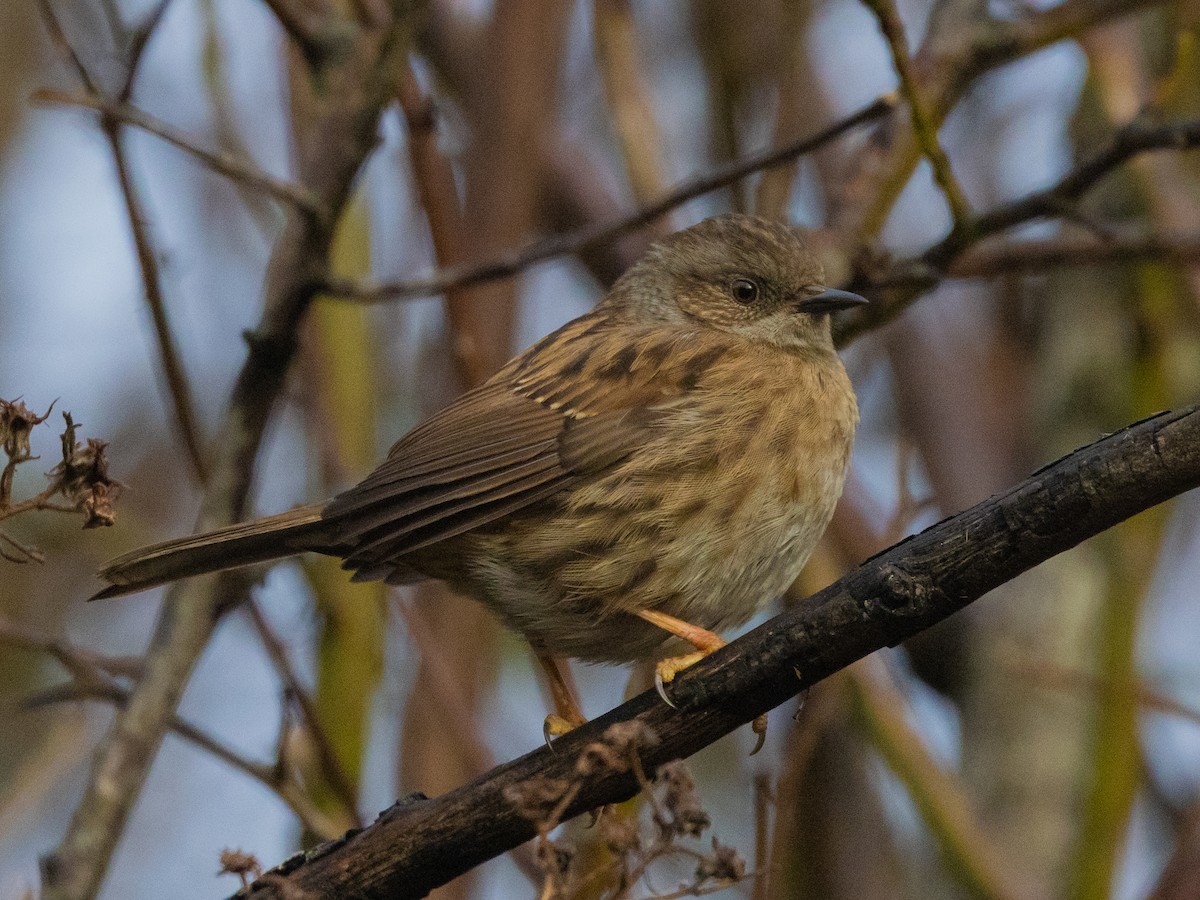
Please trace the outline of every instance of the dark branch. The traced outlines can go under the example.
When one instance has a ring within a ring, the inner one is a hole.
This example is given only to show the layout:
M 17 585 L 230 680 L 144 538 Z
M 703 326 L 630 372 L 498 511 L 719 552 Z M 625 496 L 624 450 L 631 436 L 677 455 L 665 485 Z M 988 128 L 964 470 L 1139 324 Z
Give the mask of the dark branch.
M 693 753 L 838 670 L 882 647 L 894 646 L 957 611 L 1022 572 L 1149 507 L 1200 485 L 1200 406 L 1159 415 L 1077 450 L 1007 491 L 946 520 L 872 558 L 839 581 L 683 672 L 670 687 L 677 711 L 649 691 L 558 740 L 553 751 L 543 748 L 499 767 L 470 784 L 435 799 L 412 798 L 384 812 L 371 827 L 292 859 L 240 896 L 422 897 L 431 889 L 534 836 L 534 826 L 506 799 L 521 789 L 562 779 L 574 792 L 566 816 L 631 798 L 639 786 L 631 773 L 578 777 L 575 766 L 581 751 L 618 721 L 636 721 L 656 734 L 662 743 L 642 753 L 645 770 Z

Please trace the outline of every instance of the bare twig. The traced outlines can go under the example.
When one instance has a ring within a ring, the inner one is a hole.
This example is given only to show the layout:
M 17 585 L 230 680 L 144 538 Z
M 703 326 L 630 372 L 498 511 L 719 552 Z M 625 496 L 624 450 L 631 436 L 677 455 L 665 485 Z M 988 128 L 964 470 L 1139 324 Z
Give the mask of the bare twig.
M 142 660 L 129 656 L 105 656 L 46 635 L 39 634 L 0 617 L 0 642 L 12 647 L 52 656 L 71 674 L 72 682 L 44 690 L 25 698 L 21 706 L 32 709 L 88 700 L 109 703 L 124 708 L 131 692 L 113 678 L 138 679 L 143 673 Z M 302 825 L 328 840 L 346 831 L 343 823 L 324 815 L 295 781 L 279 760 L 272 764 L 255 762 L 231 749 L 207 732 L 177 715 L 171 715 L 167 726 L 182 738 L 274 791 L 292 810 Z
M 121 120 L 102 110 L 100 126 L 110 146 L 142 276 L 147 304 L 153 325 L 161 364 L 179 433 L 193 471 L 202 484 L 205 479 L 205 468 L 192 396 L 168 320 L 157 257 L 151 243 L 144 210 L 137 195 L 121 135 Z M 114 105 L 124 106 L 132 95 L 143 54 L 171 0 L 161 0 L 130 37 L 125 79 L 115 96 Z M 43 0 L 41 10 L 48 29 L 57 45 L 71 62 L 88 92 L 99 100 L 106 100 L 67 38 L 50 4 Z
M 194 157 L 204 165 L 240 184 L 262 191 L 287 205 L 318 219 L 326 219 L 328 214 L 316 196 L 305 188 L 266 173 L 247 160 L 226 152 L 210 150 L 200 147 L 193 138 L 171 124 L 126 103 L 120 103 L 96 94 L 77 94 L 51 89 L 42 89 L 35 92 L 31 99 L 38 103 L 72 106 L 95 110 L 101 115 L 150 133 Z
M 961 185 L 955 176 L 948 157 L 938 137 L 938 129 L 923 100 L 909 57 L 905 30 L 892 0 L 862 0 L 873 13 L 888 44 L 900 83 L 900 90 L 910 109 L 913 130 L 923 153 L 931 164 L 933 175 L 949 206 L 955 231 L 961 227 L 970 215 L 970 209 Z
M 1042 217 L 1059 215 L 1063 207 L 1073 205 L 1081 196 L 1106 175 L 1135 155 L 1158 150 L 1187 150 L 1200 146 L 1200 120 L 1155 124 L 1136 120 L 1118 130 L 1106 147 L 1068 172 L 1056 184 L 978 216 L 915 258 L 884 266 L 877 272 L 865 272 L 855 283 L 862 290 L 884 293 L 863 315 L 845 322 L 837 331 L 838 344 L 845 345 L 867 331 L 890 321 L 939 281 L 974 243 L 1008 228 Z
M 198 748 L 262 784 L 280 797 L 294 813 L 302 826 L 324 839 L 332 839 L 346 832 L 344 823 L 323 813 L 288 773 L 286 768 L 276 763 L 257 762 L 238 753 L 207 732 L 173 713 L 168 722 L 168 729 Z M 131 690 L 108 680 L 78 681 L 36 693 L 24 699 L 23 705 L 30 710 L 65 703 L 87 701 L 106 702 L 122 709 L 129 700 Z
M 0 642 L 12 647 L 46 654 L 55 659 L 74 676 L 92 676 L 98 672 L 104 675 L 131 678 L 138 678 L 142 671 L 140 658 L 126 656 L 116 657 L 103 655 L 74 646 L 68 642 L 25 628 L 6 618 L 0 617 Z
M 578 253 L 597 245 L 616 240 L 627 233 L 647 225 L 684 203 L 726 186 L 757 171 L 788 163 L 820 147 L 862 124 L 875 120 L 893 108 L 897 98 L 888 94 L 813 136 L 775 150 L 753 155 L 720 167 L 708 175 L 685 182 L 659 200 L 621 219 L 584 228 L 570 234 L 543 240 L 524 248 L 508 252 L 484 263 L 449 267 L 419 279 L 374 285 L 365 285 L 342 279 L 327 279 L 321 288 L 326 293 L 362 302 L 376 302 L 423 297 L 514 275 L 535 264 L 557 256 Z
M 342 804 L 347 817 L 361 825 L 354 786 L 333 749 L 331 742 L 321 723 L 309 692 L 300 681 L 290 660 L 287 649 L 274 632 L 256 601 L 251 600 L 243 606 L 285 687 L 289 698 L 294 701 L 301 712 L 306 730 L 315 749 L 322 773 L 331 788 Z
M 1200 406 L 1147 419 L 1074 452 L 1004 492 L 938 524 L 870 560 L 834 584 L 684 671 L 671 686 L 675 710 L 650 691 L 558 739 L 553 752 L 544 748 L 499 767 L 484 778 L 432 800 L 410 802 L 385 813 L 367 830 L 309 855 L 302 865 L 280 874 L 290 888 L 327 896 L 386 897 L 401 891 L 417 895 L 534 836 L 538 830 L 519 810 L 508 807 L 505 799 L 548 783 L 570 791 L 572 799 L 558 814 L 560 819 L 632 796 L 640 787 L 633 773 L 594 772 L 584 777 L 574 770 L 579 753 L 619 723 L 658 735 L 659 744 L 639 750 L 640 763 L 647 768 L 693 753 L 798 692 L 882 646 L 896 644 L 939 621 L 1027 569 L 1157 503 L 1200 485 Z M 259 882 L 250 890 L 253 896 L 281 896 L 280 888 Z
M 143 673 L 142 661 L 135 657 L 109 657 L 78 647 L 60 639 L 41 634 L 0 617 L 0 642 L 14 648 L 49 655 L 61 664 L 73 678 L 72 682 L 38 692 L 26 698 L 21 705 L 33 709 L 65 702 L 96 700 L 123 706 L 128 700 L 130 692 L 113 678 L 138 679 Z M 284 796 L 279 766 L 253 762 L 232 750 L 204 731 L 176 715 L 171 717 L 169 728 L 183 738 Z M 308 810 L 302 806 L 297 812 L 303 823 L 309 826 Z M 337 829 L 320 828 L 318 832 L 330 837 L 341 832 Z
M 1200 263 L 1200 233 L 1142 233 L 1124 229 L 1110 229 L 1108 238 L 1100 241 L 1091 236 L 1067 236 L 1038 240 L 1034 239 L 1004 242 L 985 242 L 972 247 L 951 263 L 946 274 L 954 278 L 983 278 L 1015 273 L 1027 273 L 1078 266 L 1088 267 L 1105 263 L 1123 263 L 1145 261 L 1162 261 L 1185 264 Z
M 1067 0 L 1049 9 L 1004 20 L 988 18 L 983 3 L 945 3 L 935 7 L 927 35 L 913 62 L 917 93 L 923 98 L 931 127 L 939 127 L 959 99 L 986 72 L 1107 21 L 1161 4 L 1164 0 Z M 894 114 L 877 130 L 878 140 L 869 141 L 849 160 L 848 175 L 830 223 L 837 231 L 858 236 L 860 242 L 867 242 L 877 234 L 920 159 L 920 147 L 910 121 L 906 123 Z

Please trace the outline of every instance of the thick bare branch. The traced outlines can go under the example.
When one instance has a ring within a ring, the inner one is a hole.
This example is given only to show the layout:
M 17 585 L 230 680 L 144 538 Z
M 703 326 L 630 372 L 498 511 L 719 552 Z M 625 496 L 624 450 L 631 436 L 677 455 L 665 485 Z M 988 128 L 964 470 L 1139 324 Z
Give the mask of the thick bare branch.
M 573 799 L 563 811 L 567 816 L 631 797 L 639 786 L 631 773 L 580 776 L 574 767 L 581 751 L 617 722 L 632 722 L 655 733 L 662 743 L 640 754 L 646 770 L 693 753 L 834 672 L 880 648 L 895 645 L 957 611 L 1018 574 L 1145 509 L 1200 485 L 1200 406 L 1147 419 L 1073 452 L 1010 489 L 907 539 L 870 560 L 834 584 L 684 671 L 671 686 L 674 710 L 650 691 L 559 739 L 553 751 L 543 748 L 498 768 L 470 784 L 435 799 L 410 798 L 387 811 L 368 829 L 295 858 L 241 896 L 294 896 L 418 897 L 466 870 L 535 836 L 533 827 L 508 798 L 556 779 L 571 786 Z

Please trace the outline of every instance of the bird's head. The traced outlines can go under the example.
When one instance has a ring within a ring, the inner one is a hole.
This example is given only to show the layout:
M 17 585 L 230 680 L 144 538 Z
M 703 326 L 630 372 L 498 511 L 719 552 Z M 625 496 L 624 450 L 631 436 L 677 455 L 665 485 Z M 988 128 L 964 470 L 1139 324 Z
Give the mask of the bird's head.
M 617 283 L 606 302 L 634 321 L 686 326 L 705 326 L 789 348 L 832 348 L 828 313 L 868 302 L 856 294 L 827 288 L 821 263 L 799 230 L 783 224 L 745 215 L 729 214 L 711 218 L 656 243 Z

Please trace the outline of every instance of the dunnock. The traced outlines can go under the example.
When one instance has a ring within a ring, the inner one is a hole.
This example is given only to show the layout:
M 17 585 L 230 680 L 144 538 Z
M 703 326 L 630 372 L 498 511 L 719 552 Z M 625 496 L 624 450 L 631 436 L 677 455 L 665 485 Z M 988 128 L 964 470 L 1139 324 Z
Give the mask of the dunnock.
M 480 601 L 527 638 L 555 680 L 554 656 L 624 663 L 661 655 L 672 635 L 698 652 L 658 662 L 659 688 L 684 666 L 724 643 L 714 632 L 744 623 L 795 579 L 825 529 L 840 494 L 858 416 L 853 389 L 832 344 L 828 312 L 867 302 L 856 295 L 824 287 L 821 265 L 797 231 L 779 223 L 727 214 L 667 237 L 622 276 L 595 310 L 566 324 L 517 357 L 481 387 L 464 395 L 401 439 L 371 476 L 331 501 L 132 552 L 109 563 L 100 574 L 112 585 L 96 597 L 116 596 L 184 577 L 311 551 L 340 556 L 355 578 L 405 583 L 431 576 Z M 547 721 L 555 734 L 583 720 L 560 678 L 554 692 L 561 716 Z

